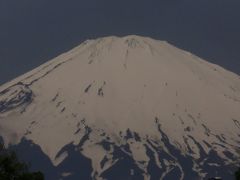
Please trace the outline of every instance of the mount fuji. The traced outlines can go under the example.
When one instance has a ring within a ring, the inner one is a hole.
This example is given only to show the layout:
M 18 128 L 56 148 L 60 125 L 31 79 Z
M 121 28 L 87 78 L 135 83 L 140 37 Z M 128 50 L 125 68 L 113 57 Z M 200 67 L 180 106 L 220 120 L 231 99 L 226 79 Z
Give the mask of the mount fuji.
M 127 180 L 188 179 L 206 179 L 217 176 L 228 180 L 234 178 L 233 173 L 240 162 L 240 77 L 219 66 L 208 62 L 188 52 L 181 50 L 166 42 L 132 35 L 124 37 L 107 37 L 94 40 L 88 40 L 72 50 L 61 55 L 31 71 L 0 87 L 0 139 L 8 149 L 15 149 L 21 159 L 31 163 L 31 170 L 42 170 L 48 180 L 86 180 L 90 179 Z

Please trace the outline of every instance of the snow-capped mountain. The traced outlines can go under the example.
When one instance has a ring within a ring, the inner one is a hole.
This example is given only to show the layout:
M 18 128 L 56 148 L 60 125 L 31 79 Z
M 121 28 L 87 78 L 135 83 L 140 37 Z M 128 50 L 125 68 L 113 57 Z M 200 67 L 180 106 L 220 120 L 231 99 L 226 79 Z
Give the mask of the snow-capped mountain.
M 17 150 L 22 158 L 31 162 L 32 167 L 44 172 L 48 180 L 63 179 L 80 180 L 95 179 L 119 180 L 132 179 L 140 180 L 171 179 L 206 179 L 210 177 L 219 176 L 226 179 L 232 179 L 235 168 L 240 161 L 240 77 L 218 66 L 205 61 L 189 53 L 179 49 L 165 42 L 137 36 L 127 36 L 122 38 L 114 37 L 100 38 L 96 40 L 90 40 L 10 82 L 0 87 L 0 135 L 6 146 Z

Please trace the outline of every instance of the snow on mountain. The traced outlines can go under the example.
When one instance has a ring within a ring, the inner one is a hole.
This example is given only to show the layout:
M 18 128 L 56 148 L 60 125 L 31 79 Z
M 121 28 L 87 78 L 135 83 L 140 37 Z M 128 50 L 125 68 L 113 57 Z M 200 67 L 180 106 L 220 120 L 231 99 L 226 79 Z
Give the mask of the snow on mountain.
M 48 179 L 101 179 L 204 179 L 214 176 L 219 176 L 231 179 L 234 168 L 240 161 L 240 77 L 218 66 L 205 61 L 189 53 L 179 49 L 165 42 L 137 36 L 127 36 L 122 38 L 114 37 L 100 38 L 96 40 L 88 40 L 72 50 L 59 56 L 35 69 L 0 87 L 0 134 L 6 146 L 18 148 L 22 144 L 30 143 L 32 147 L 38 147 L 42 154 L 46 156 L 52 164 L 52 169 L 44 170 Z M 38 168 L 42 168 L 46 165 L 42 164 Z

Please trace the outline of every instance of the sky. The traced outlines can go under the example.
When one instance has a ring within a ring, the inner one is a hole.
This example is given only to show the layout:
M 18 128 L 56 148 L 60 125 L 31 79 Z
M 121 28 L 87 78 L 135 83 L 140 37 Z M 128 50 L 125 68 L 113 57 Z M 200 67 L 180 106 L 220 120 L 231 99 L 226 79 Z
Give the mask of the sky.
M 151 37 L 155 39 L 164 40 L 182 49 L 189 51 L 206 60 L 221 66 L 240 75 L 240 0 L 33 0 L 0 0 L 0 85 L 40 65 L 58 55 L 71 49 L 87 39 L 92 39 L 100 37 L 113 35 L 122 36 L 134 34 Z

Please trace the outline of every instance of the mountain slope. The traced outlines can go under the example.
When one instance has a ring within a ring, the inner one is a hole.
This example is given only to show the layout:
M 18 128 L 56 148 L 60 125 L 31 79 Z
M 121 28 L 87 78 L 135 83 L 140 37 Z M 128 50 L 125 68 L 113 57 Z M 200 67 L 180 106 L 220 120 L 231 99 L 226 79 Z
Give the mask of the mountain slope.
M 123 38 L 109 37 L 87 41 L 74 49 L 56 58 L 11 82 L 4 85 L 0 88 L 0 133 L 6 145 L 11 144 L 17 144 L 28 141 L 40 147 L 43 153 L 49 157 L 53 167 L 58 168 L 58 178 L 69 179 L 76 179 L 76 175 L 81 173 L 81 168 L 90 170 L 84 179 L 191 179 L 205 178 L 219 175 L 226 178 L 231 178 L 231 172 L 240 160 L 240 77 L 218 66 L 207 62 L 187 52 L 181 50 L 165 42 L 137 36 L 128 36 Z M 79 169 L 70 164 L 79 157 L 78 163 L 87 161 L 90 163 L 81 163 Z M 57 172 L 48 172 L 49 176 Z

